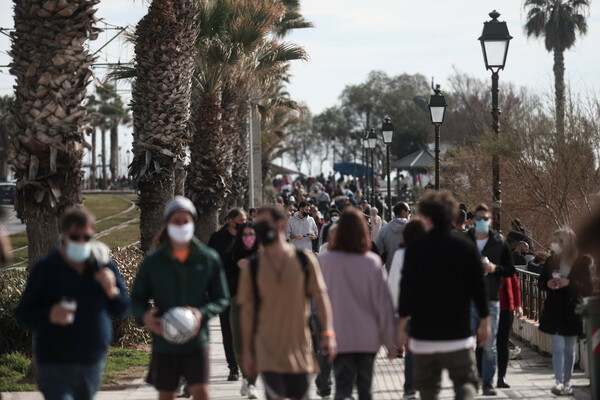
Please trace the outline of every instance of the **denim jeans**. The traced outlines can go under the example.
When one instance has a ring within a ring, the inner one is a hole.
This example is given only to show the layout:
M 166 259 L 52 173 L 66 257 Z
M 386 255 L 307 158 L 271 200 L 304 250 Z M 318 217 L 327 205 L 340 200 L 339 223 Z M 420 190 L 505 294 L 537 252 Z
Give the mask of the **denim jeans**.
M 415 390 L 413 380 L 413 354 L 409 349 L 405 354 L 404 362 L 405 362 L 404 372 L 404 376 L 405 380 L 403 389 L 405 394 L 414 392 Z
M 555 375 L 555 379 L 557 383 L 569 384 L 573 372 L 575 356 L 575 349 L 577 341 L 577 336 L 564 336 L 556 334 L 551 335 L 553 351 L 552 354 L 553 367 Z
M 354 384 L 356 384 L 359 400 L 371 400 L 372 396 L 371 392 L 374 363 L 376 354 L 366 353 L 345 353 L 338 354 L 334 361 L 334 368 L 336 387 L 334 400 L 340 400 L 351 399 Z
M 38 366 L 38 376 L 37 381 L 39 390 L 44 396 L 45 400 L 89 400 L 93 399 L 100 386 L 105 363 L 105 359 L 104 358 L 94 363 L 85 364 L 67 363 L 40 363 Z
M 488 301 L 489 308 L 490 326 L 491 333 L 489 339 L 483 347 L 481 365 L 481 375 L 483 386 L 492 385 L 493 379 L 496 371 L 497 363 L 497 350 L 496 341 L 498 329 L 500 310 L 500 305 L 499 301 Z M 477 310 L 473 302 L 472 304 L 471 309 L 471 324 L 473 335 L 476 335 L 480 320 Z

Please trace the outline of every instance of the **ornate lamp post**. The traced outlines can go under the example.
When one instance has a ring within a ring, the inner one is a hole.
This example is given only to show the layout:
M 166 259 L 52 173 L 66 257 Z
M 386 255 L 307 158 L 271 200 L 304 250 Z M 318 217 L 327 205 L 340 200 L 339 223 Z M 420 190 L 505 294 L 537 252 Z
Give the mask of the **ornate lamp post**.
M 364 180 L 364 184 L 365 192 L 362 198 L 369 198 L 369 181 L 367 173 L 365 173 L 365 163 L 368 170 L 369 162 L 369 156 L 368 152 L 369 144 L 368 135 L 368 131 L 365 131 L 365 134 L 362 139 L 363 151 L 363 159 L 362 176 Z M 365 160 L 366 157 L 366 162 Z
M 440 126 L 444 123 L 445 112 L 447 105 L 444 97 L 441 93 L 439 84 L 437 85 L 432 96 L 431 97 L 428 105 L 430 113 L 431 122 L 435 127 L 435 190 L 440 190 Z
M 383 140 L 386 146 L 386 153 L 387 175 L 387 192 L 388 214 L 387 212 L 388 221 L 391 221 L 392 217 L 392 202 L 391 187 L 390 164 L 390 147 L 392 143 L 394 133 L 392 124 L 390 118 L 386 116 L 382 125 L 382 132 Z
M 368 135 L 368 147 L 371 151 L 371 163 L 370 167 L 371 167 L 370 173 L 371 185 L 371 199 L 370 203 L 374 206 L 375 200 L 375 190 L 374 167 L 374 151 L 377 145 L 377 134 L 374 129 L 370 129 Z
M 498 98 L 498 94 L 499 70 L 504 69 L 506 61 L 509 44 L 512 37 L 509 33 L 506 22 L 502 22 L 498 21 L 499 13 L 494 10 L 489 15 L 492 20 L 484 22 L 483 32 L 479 39 L 481 43 L 485 64 L 487 69 L 492 71 L 492 105 L 493 129 L 497 139 L 499 135 L 499 120 L 500 112 Z M 492 160 L 493 188 L 493 228 L 500 232 L 501 224 L 501 187 L 499 158 L 497 154 L 494 154 Z

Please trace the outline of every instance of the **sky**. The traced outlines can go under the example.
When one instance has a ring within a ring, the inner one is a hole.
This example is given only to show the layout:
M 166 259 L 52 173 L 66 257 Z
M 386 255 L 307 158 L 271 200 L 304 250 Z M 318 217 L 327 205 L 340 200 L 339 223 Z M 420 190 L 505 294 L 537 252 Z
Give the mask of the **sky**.
M 429 79 L 433 76 L 443 91 L 449 77 L 457 70 L 484 79 L 490 79 L 490 72 L 486 71 L 478 38 L 481 34 L 483 22 L 490 19 L 488 15 L 494 9 L 501 13 L 500 20 L 506 21 L 512 37 L 505 71 L 500 71 L 500 91 L 504 82 L 510 82 L 548 93 L 553 91 L 552 54 L 547 52 L 541 40 L 527 38 L 523 30 L 526 14 L 521 0 L 301 0 L 303 16 L 314 24 L 314 28 L 295 31 L 285 39 L 306 48 L 310 58 L 308 62 L 295 62 L 291 70 L 292 76 L 289 91 L 293 99 L 306 104 L 314 115 L 336 104 L 345 85 L 363 82 L 371 70 L 381 70 L 391 75 L 406 73 L 421 73 Z M 578 38 L 575 47 L 565 54 L 566 77 L 574 92 L 587 95 L 600 93 L 600 2 L 592 1 L 588 21 L 588 34 Z M 97 16 L 116 26 L 135 25 L 146 12 L 149 1 L 131 0 L 100 0 Z M 13 81 L 8 71 L 10 40 L 0 33 L 0 95 L 12 94 Z M 118 38 L 99 53 L 99 62 L 129 62 L 133 56 L 133 49 Z M 12 1 L 0 0 L 0 28 L 12 28 Z M 116 31 L 105 31 L 90 47 L 95 51 L 113 36 Z M 104 73 L 102 67 L 94 71 L 101 80 Z M 128 87 L 122 86 L 123 96 L 128 97 Z M 132 139 L 125 131 L 124 143 Z

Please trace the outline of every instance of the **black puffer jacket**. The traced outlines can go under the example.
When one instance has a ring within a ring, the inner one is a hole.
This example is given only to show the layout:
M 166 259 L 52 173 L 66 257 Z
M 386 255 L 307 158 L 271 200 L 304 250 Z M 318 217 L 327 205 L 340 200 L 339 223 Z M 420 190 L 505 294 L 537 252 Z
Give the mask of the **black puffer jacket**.
M 578 257 L 575 261 L 567 278 L 570 281 L 568 286 L 556 290 L 548 288 L 548 281 L 552 279 L 552 272 L 560 269 L 560 260 L 556 255 L 552 255 L 544 267 L 539 279 L 539 288 L 547 292 L 547 296 L 541 313 L 539 329 L 543 332 L 550 334 L 558 334 L 564 336 L 581 336 L 583 333 L 582 320 L 581 316 L 575 313 L 576 306 L 581 302 L 583 297 L 591 295 L 593 289 L 591 272 L 592 258 L 586 255 Z
M 485 275 L 487 295 L 488 301 L 499 301 L 499 292 L 501 284 L 501 277 L 512 277 L 516 272 L 511 251 L 503 236 L 496 231 L 490 230 L 488 240 L 481 254 L 489 259 L 490 262 L 496 265 L 496 269 L 494 273 Z M 471 229 L 467 234 L 470 239 L 476 244 L 475 230 Z

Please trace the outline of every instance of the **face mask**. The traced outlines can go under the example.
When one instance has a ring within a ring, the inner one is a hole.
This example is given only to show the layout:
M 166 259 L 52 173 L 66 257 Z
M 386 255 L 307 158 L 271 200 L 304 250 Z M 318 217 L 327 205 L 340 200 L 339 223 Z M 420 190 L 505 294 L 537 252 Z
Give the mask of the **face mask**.
M 337 216 L 333 216 L 332 218 L 331 216 L 331 220 L 334 224 L 335 223 L 339 221 L 339 217 Z
M 88 242 L 84 243 L 74 242 L 68 241 L 66 248 L 66 255 L 69 260 L 75 263 L 81 263 L 86 261 L 90 257 L 91 251 L 91 244 Z
M 248 249 L 253 248 L 254 245 L 256 241 L 256 236 L 246 236 L 242 238 L 242 239 L 244 246 Z
M 274 242 L 277 238 L 277 234 L 274 229 L 273 230 L 265 220 L 256 225 L 255 228 L 256 236 L 259 242 L 266 246 Z
M 192 238 L 194 234 L 195 227 L 193 222 L 189 222 L 189 223 L 182 225 L 169 224 L 167 227 L 167 231 L 169 236 L 174 242 L 182 244 L 189 242 Z
M 561 255 L 562 251 L 563 253 L 563 249 L 562 247 L 559 243 L 553 242 L 551 244 L 551 250 L 557 255 Z
M 483 234 L 488 232 L 489 230 L 489 221 L 481 220 L 480 221 L 476 221 L 475 225 L 475 229 L 477 233 L 479 233 Z

